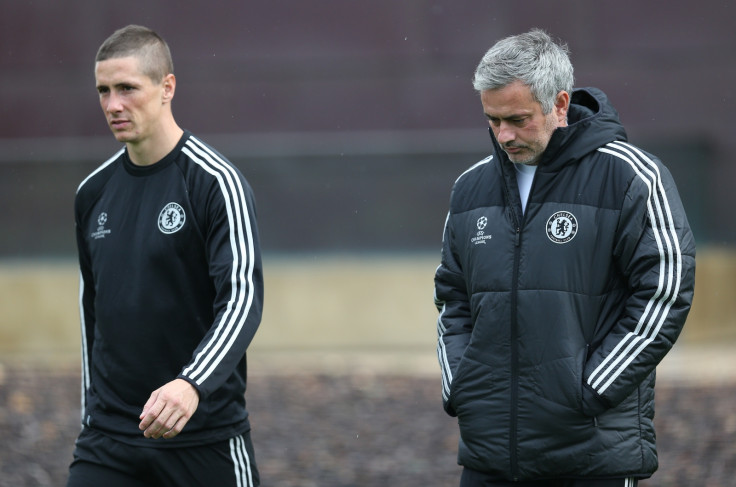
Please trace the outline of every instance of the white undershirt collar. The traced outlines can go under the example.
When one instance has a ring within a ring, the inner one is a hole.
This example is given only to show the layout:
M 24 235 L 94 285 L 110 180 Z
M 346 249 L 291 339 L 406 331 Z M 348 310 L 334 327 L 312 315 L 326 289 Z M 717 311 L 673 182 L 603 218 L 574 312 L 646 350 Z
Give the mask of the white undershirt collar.
M 516 172 L 518 185 L 521 199 L 522 211 L 524 213 L 535 173 L 538 167 L 524 164 L 519 164 L 513 163 Z

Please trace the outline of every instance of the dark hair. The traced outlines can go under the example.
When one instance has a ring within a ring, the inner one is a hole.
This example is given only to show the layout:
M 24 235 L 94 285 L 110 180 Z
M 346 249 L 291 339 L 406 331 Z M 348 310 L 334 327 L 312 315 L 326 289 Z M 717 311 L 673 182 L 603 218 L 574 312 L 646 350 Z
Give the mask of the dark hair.
M 95 60 L 97 62 L 115 58 L 127 57 L 131 56 L 136 57 L 140 60 L 140 70 L 158 84 L 168 74 L 173 73 L 173 63 L 169 47 L 162 37 L 149 28 L 137 25 L 129 25 L 116 31 L 102 43 L 98 51 Z

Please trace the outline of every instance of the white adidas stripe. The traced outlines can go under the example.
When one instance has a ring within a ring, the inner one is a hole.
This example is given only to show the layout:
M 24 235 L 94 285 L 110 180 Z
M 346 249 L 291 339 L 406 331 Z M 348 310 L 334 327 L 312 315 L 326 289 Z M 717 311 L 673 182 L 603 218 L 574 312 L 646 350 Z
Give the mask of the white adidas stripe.
M 612 155 L 628 163 L 649 188 L 649 198 L 647 204 L 649 219 L 660 255 L 658 288 L 649 300 L 634 331 L 627 334 L 624 338 L 592 373 L 588 379 L 588 384 L 595 389 L 598 394 L 602 394 L 655 338 L 659 332 L 679 292 L 682 268 L 682 257 L 669 203 L 661 181 L 659 171 L 655 163 L 635 147 L 623 142 L 615 142 L 597 150 Z
M 444 400 L 448 400 L 453 377 L 452 371 L 447 356 L 446 346 L 444 342 L 444 335 L 446 332 L 446 328 L 442 320 L 446 307 L 445 302 L 438 299 L 435 292 L 434 300 L 439 312 L 437 323 L 438 342 L 437 345 L 437 353 L 442 373 L 442 395 Z M 463 176 L 488 163 L 493 159 L 493 155 L 489 155 L 488 157 L 476 163 L 462 173 L 455 181 L 456 184 Z M 445 231 L 450 218 L 450 214 L 448 211 L 444 226 L 442 239 L 444 243 Z
M 233 461 L 234 471 L 237 487 L 253 487 L 253 483 L 251 461 L 245 446 L 245 442 L 242 436 L 238 436 L 230 439 L 229 443 L 230 447 L 230 454 Z
M 81 332 L 81 357 L 82 365 L 81 376 L 81 409 L 82 421 L 84 424 L 84 417 L 86 410 L 86 392 L 90 386 L 90 374 L 88 349 L 87 345 L 88 341 L 84 308 L 83 302 L 85 285 L 80 267 L 79 274 L 79 300 L 78 304 L 79 308 Z M 76 192 L 78 193 L 83 186 L 94 176 L 108 166 L 116 161 L 125 150 L 123 147 L 86 177 L 78 186 Z
M 84 416 L 86 412 L 86 392 L 90 386 L 90 376 L 87 334 L 85 315 L 83 302 L 85 285 L 81 270 L 80 268 L 79 277 L 79 306 L 80 314 L 81 336 L 81 357 L 82 361 L 81 382 L 81 412 L 82 422 L 84 422 Z
M 456 178 L 455 182 L 459 181 L 463 176 L 481 166 L 488 163 L 493 159 L 493 155 L 489 155 L 488 157 L 476 163 L 462 173 Z
M 110 158 L 98 167 L 83 180 L 79 185 L 77 189 L 77 194 L 84 184 L 95 175 L 108 166 L 117 160 L 120 156 L 125 150 L 125 148 L 122 148 Z
M 441 320 L 446 308 L 445 302 L 441 302 L 442 306 L 440 313 L 437 320 L 437 327 L 438 337 L 437 352 L 442 374 L 442 395 L 445 400 L 449 399 L 450 387 L 453 378 L 452 373 L 447 356 L 445 344 L 443 338 L 446 328 Z M 435 294 L 435 302 L 439 304 L 440 303 L 437 299 Z
M 224 197 L 230 226 L 230 240 L 233 257 L 233 267 L 231 275 L 231 298 L 210 342 L 198 353 L 191 365 L 182 372 L 200 385 L 209 377 L 231 348 L 247 319 L 254 297 L 253 275 L 254 265 L 254 246 L 253 237 L 245 194 L 241 181 L 233 169 L 217 155 L 194 137 L 190 137 L 182 150 L 197 164 L 217 179 Z

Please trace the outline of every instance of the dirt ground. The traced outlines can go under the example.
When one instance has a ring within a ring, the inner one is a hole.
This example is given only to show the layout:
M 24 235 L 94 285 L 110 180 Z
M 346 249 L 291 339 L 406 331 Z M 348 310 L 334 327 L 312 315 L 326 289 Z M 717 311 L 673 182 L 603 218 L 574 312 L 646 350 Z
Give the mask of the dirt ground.
M 256 457 L 264 486 L 288 487 L 379 486 L 425 487 L 458 485 L 460 469 L 455 462 L 457 432 L 456 423 L 442 412 L 439 396 L 439 379 L 422 376 L 347 375 L 294 374 L 290 375 L 257 375 L 250 378 L 247 396 L 252 419 Z M 75 437 L 79 429 L 79 396 L 80 384 L 78 371 L 0 366 L 0 487 L 64 486 Z M 657 419 L 660 469 L 653 478 L 639 484 L 645 487 L 736 487 L 736 385 L 695 386 L 684 384 L 659 384 L 657 395 Z

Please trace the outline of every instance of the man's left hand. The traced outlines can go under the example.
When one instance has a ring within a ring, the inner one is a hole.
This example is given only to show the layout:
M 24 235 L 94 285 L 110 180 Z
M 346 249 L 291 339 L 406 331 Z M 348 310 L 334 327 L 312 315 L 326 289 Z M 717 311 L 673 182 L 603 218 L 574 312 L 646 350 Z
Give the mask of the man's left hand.
M 199 402 L 199 395 L 196 389 L 187 381 L 180 379 L 176 379 L 153 391 L 144 407 L 140 416 L 141 422 L 139 426 L 146 438 L 156 439 L 160 438 L 169 439 L 179 434 L 197 409 Z

